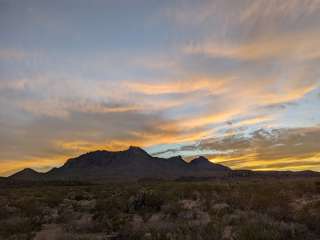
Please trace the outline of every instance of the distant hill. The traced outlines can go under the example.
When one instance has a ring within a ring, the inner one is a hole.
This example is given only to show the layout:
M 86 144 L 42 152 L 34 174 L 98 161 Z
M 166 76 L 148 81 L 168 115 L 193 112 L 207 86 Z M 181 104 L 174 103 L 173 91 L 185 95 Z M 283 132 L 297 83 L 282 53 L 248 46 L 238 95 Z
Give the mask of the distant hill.
M 36 171 L 30 168 L 25 168 L 25 169 L 10 176 L 11 179 L 18 180 L 32 180 L 40 178 L 44 175 L 43 174 Z
M 40 173 L 28 168 L 14 174 L 8 178 L 16 180 L 28 180 L 32 181 L 41 180 L 81 180 L 85 181 L 90 180 L 120 180 L 146 178 L 174 179 L 179 177 L 188 176 L 193 176 L 197 177 L 206 176 L 219 176 L 226 175 L 231 169 L 225 166 L 213 163 L 203 157 L 195 159 L 188 163 L 179 156 L 168 158 L 169 159 L 150 156 L 146 151 L 138 147 L 132 147 L 123 151 L 98 151 L 90 152 L 68 160 L 61 168 L 54 168 L 46 173 Z
M 228 171 L 231 169 L 227 167 L 219 164 L 215 164 L 209 161 L 208 160 L 208 159 L 202 156 L 199 157 L 191 161 L 189 165 L 195 170 L 200 170 L 200 171 L 204 170 L 221 171 Z
M 201 156 L 189 162 L 184 161 L 181 156 L 177 156 L 169 158 L 161 158 L 152 156 L 142 149 L 138 147 L 132 147 L 123 151 L 98 151 L 90 152 L 68 160 L 61 168 L 54 168 L 45 173 L 39 173 L 32 169 L 28 168 L 14 174 L 7 178 L 11 180 L 36 181 L 102 181 L 117 180 L 121 181 L 137 179 L 203 179 L 222 178 L 257 177 L 307 177 L 320 176 L 320 173 L 309 171 L 296 172 L 284 171 L 266 171 L 232 170 L 228 167 L 218 164 L 213 163 L 206 158 Z

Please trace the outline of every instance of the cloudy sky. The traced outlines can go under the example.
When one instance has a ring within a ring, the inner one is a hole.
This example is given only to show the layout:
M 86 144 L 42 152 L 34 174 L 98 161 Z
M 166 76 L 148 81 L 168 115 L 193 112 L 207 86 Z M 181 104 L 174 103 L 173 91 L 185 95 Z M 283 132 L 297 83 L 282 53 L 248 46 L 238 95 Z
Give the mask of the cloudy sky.
M 180 154 L 187 160 L 199 155 L 205 155 L 212 161 L 222 163 L 235 169 L 320 170 L 320 0 L 201 0 L 197 1 L 149 0 L 71 0 L 67 1 L 31 0 L 0 0 L 0 175 L 5 176 L 26 167 L 30 167 L 43 171 L 62 164 L 66 159 L 85 152 L 99 149 L 116 150 L 124 149 L 131 145 L 141 146 L 154 155 L 166 157 Z

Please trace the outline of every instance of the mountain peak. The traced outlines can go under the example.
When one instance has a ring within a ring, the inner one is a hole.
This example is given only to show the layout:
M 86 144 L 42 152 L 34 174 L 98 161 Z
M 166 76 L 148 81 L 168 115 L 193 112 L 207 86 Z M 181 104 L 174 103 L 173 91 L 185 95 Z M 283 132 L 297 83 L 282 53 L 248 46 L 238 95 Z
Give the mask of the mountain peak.
M 168 158 L 168 160 L 170 160 L 172 162 L 179 162 L 186 163 L 182 156 L 181 155 L 175 156 Z
M 21 169 L 20 173 L 26 173 L 30 174 L 31 172 L 31 174 L 35 173 L 39 173 L 33 169 L 29 168 L 26 168 L 22 170 Z
M 204 162 L 210 162 L 208 159 L 202 156 L 199 156 L 199 157 L 192 160 L 191 163 L 194 162 L 192 163 L 196 163 L 199 162 L 197 163 Z
M 132 154 L 148 155 L 149 157 L 149 155 L 146 151 L 139 147 L 135 146 L 130 146 L 127 151 Z
M 30 168 L 26 168 L 10 176 L 11 178 L 16 179 L 21 179 L 36 180 L 34 179 L 38 177 L 42 174 Z
M 180 155 L 176 155 L 178 156 L 174 156 L 169 159 L 183 160 L 184 161 L 183 157 Z
M 137 146 L 131 146 L 127 149 L 130 151 L 141 151 L 145 152 L 143 149 Z
M 190 162 L 191 166 L 192 166 L 197 169 L 208 169 L 221 170 L 226 171 L 231 169 L 227 167 L 219 164 L 216 164 L 210 161 L 206 158 L 202 156 L 198 156 L 200 157 L 194 159 Z

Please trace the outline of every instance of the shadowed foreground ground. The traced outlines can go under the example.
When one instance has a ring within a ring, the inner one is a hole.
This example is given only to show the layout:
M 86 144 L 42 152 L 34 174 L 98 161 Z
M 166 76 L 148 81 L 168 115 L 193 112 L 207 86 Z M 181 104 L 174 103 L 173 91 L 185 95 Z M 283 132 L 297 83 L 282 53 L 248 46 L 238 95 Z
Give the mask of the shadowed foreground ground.
M 259 239 L 320 239 L 320 179 L 314 178 L 309 179 L 265 180 L 217 181 L 195 182 L 149 182 L 95 185 L 84 185 L 55 183 L 47 184 L 41 183 L 25 185 L 5 185 L 0 187 L 0 239 L 72 240 L 99 239 L 177 239 L 185 240 L 216 239 L 252 240 Z

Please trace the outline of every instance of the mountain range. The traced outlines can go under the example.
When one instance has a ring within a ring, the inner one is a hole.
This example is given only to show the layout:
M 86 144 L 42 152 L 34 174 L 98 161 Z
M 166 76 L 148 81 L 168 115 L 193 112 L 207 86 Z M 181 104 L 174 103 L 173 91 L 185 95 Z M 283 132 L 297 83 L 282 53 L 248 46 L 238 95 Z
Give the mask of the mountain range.
M 233 170 L 228 167 L 218 164 L 213 163 L 206 158 L 201 156 L 189 162 L 184 161 L 181 156 L 177 156 L 169 158 L 161 158 L 152 156 L 142 149 L 138 147 L 130 147 L 126 150 L 122 151 L 96 151 L 87 153 L 71 159 L 67 160 L 64 165 L 58 168 L 54 168 L 45 173 L 41 173 L 29 168 L 27 168 L 8 177 L 9 180 L 46 181 L 97 181 L 120 180 L 143 179 L 147 178 L 158 179 L 215 178 L 250 176 L 289 176 L 294 175 L 309 176 L 318 175 L 318 173 L 309 171 L 301 172 L 257 172 L 246 170 Z

